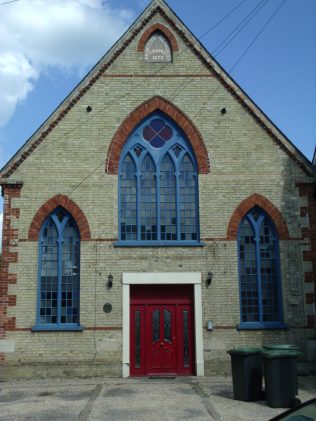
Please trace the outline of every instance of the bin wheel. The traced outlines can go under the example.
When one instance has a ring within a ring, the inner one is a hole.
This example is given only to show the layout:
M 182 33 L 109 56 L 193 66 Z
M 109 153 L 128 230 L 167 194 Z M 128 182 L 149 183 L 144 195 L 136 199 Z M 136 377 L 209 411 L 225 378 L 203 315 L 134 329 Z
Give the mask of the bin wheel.
M 301 406 L 301 400 L 298 398 L 296 397 L 295 396 L 291 402 L 291 408 L 294 408 L 299 406 L 300 404 Z

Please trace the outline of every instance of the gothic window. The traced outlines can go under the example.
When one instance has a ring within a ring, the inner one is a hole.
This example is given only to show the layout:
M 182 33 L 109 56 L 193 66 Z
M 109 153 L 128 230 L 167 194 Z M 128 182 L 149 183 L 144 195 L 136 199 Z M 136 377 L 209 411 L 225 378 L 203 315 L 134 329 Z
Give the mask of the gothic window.
M 37 324 L 33 330 L 74 330 L 81 329 L 79 325 L 79 275 L 80 241 L 78 229 L 74 220 L 68 212 L 59 207 L 47 218 L 42 227 L 39 239 L 39 265 Z
M 127 141 L 122 151 L 119 167 L 119 225 L 119 245 L 199 245 L 198 198 L 197 166 L 194 154 L 185 136 L 175 124 L 162 114 L 157 112 L 153 114 L 136 128 Z
M 239 272 L 241 319 L 240 328 L 269 328 L 282 327 L 282 314 L 279 257 L 279 251 L 278 236 L 274 224 L 267 214 L 260 207 L 253 207 L 246 215 L 240 223 L 238 236 Z

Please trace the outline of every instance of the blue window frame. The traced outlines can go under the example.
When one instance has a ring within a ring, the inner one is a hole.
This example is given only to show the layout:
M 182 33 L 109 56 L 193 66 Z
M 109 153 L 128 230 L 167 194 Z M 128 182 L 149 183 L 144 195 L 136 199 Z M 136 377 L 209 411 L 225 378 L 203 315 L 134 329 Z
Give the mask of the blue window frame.
M 251 329 L 270 328 L 286 328 L 287 326 L 283 323 L 279 257 L 279 246 L 278 235 L 274 224 L 267 214 L 260 207 L 255 207 L 246 214 L 239 226 L 238 239 L 239 275 L 240 303 L 241 321 L 237 328 Z
M 140 124 L 128 139 L 122 151 L 119 166 L 119 240 L 115 245 L 126 246 L 201 246 L 199 235 L 198 200 L 198 181 L 196 160 L 191 147 L 184 134 L 177 125 L 160 112 L 156 112 Z
M 80 255 L 80 238 L 78 228 L 72 216 L 64 209 L 60 207 L 53 211 L 45 221 L 40 231 L 39 244 L 38 292 L 37 311 L 37 323 L 33 330 L 82 330 L 79 321 Z

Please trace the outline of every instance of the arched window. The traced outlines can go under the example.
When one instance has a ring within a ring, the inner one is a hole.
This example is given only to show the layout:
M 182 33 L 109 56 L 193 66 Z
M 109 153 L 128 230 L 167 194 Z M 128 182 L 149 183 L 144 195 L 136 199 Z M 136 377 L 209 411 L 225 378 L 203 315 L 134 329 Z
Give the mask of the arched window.
M 59 207 L 51 213 L 42 226 L 39 238 L 38 300 L 37 307 L 37 326 L 32 330 L 81 330 L 79 323 L 79 292 L 80 284 L 79 280 L 80 266 L 80 239 L 77 225 L 69 213 L 63 207 Z
M 180 129 L 169 119 L 161 113 L 156 112 L 138 126 L 128 139 L 122 151 L 119 166 L 119 241 L 116 245 L 202 245 L 199 241 L 198 203 L 198 187 L 196 159 L 187 139 Z
M 259 207 L 253 207 L 242 220 L 239 227 L 238 238 L 239 272 L 240 294 L 241 322 L 239 328 L 271 328 L 286 327 L 283 323 L 281 295 L 278 235 L 273 222 L 265 212 Z

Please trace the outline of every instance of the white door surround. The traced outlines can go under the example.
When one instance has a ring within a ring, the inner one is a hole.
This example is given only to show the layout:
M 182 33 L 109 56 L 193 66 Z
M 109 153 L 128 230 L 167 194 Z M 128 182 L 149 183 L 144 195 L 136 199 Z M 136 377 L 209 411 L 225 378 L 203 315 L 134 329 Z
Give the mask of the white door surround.
M 196 376 L 204 376 L 203 336 L 202 319 L 202 303 L 201 280 L 201 272 L 163 272 L 145 273 L 143 272 L 135 273 L 128 272 L 130 273 L 123 273 L 123 363 L 122 370 L 123 378 L 127 378 L 130 374 L 130 285 L 136 285 L 143 284 L 150 285 L 163 284 L 167 285 L 172 284 L 192 284 L 194 287 L 194 312 L 195 334 L 195 354 L 196 358 L 195 362 L 196 366 Z

